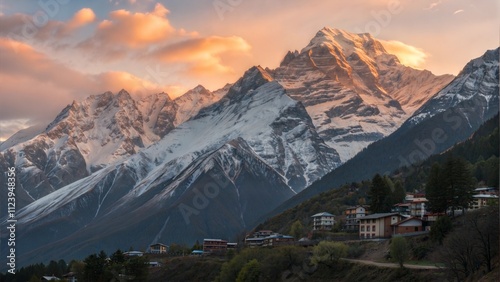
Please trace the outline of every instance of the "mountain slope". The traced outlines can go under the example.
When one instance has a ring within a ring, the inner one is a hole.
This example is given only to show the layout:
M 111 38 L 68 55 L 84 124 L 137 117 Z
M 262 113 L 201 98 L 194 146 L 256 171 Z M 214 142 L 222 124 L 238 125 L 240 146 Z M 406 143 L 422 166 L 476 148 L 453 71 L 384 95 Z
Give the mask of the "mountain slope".
M 180 124 L 197 115 L 197 114 L 201 109 L 214 103 L 220 100 L 229 90 L 232 84 L 227 84 L 222 88 L 213 92 L 211 92 L 202 86 L 200 85 L 187 92 L 181 96 L 175 99 L 174 101 L 178 106 L 174 123 L 176 126 Z
M 302 104 L 288 97 L 282 86 L 276 82 L 261 67 L 253 67 L 229 89 L 228 94 L 218 102 L 200 111 L 198 115 L 181 124 L 156 143 L 121 162 L 105 167 L 85 178 L 66 186 L 18 211 L 19 239 L 29 241 L 19 251 L 21 256 L 35 259 L 35 254 L 47 255 L 58 253 L 70 256 L 82 255 L 95 246 L 108 250 L 135 242 L 143 247 L 159 238 L 164 242 L 190 243 L 201 237 L 224 237 L 241 232 L 253 221 L 337 166 L 340 161 L 335 151 L 324 144 Z
M 406 123 L 388 137 L 372 144 L 353 158 L 280 206 L 269 215 L 274 215 L 298 204 L 323 191 L 337 187 L 343 184 L 370 178 L 377 173 L 389 173 L 399 167 L 406 166 L 411 168 L 414 163 L 422 161 L 431 155 L 439 153 L 466 139 L 486 121 L 496 115 L 499 110 L 498 85 L 490 82 L 499 80 L 499 49 L 485 53 L 481 58 L 472 61 L 482 63 L 474 68 L 470 67 L 471 62 L 466 66 L 457 78 L 430 100 Z M 439 103 L 446 108 L 437 110 L 425 118 L 420 118 L 423 112 Z M 469 92 L 470 87 L 461 87 L 464 85 L 479 85 L 475 91 Z M 441 103 L 444 96 L 449 97 L 446 103 Z M 468 99 L 458 99 L 468 94 Z M 457 88 L 457 92 L 448 91 Z
M 64 109 L 50 124 L 45 126 L 39 125 L 20 131 L 0 145 L 0 163 L 3 169 L 16 166 L 20 182 L 18 201 L 18 209 L 64 186 L 72 183 L 112 163 L 119 162 L 161 139 L 179 124 L 196 115 L 200 109 L 218 101 L 228 90 L 228 86 L 213 93 L 199 86 L 173 101 L 164 93 L 154 94 L 135 101 L 124 89 L 115 95 L 110 92 L 91 96 L 80 102 L 75 101 Z
M 81 102 L 74 102 L 66 107 L 43 131 L 36 130 L 31 134 L 19 137 L 20 133 L 4 142 L 8 146 L 3 146 L 0 155 L 0 161 L 5 167 L 16 166 L 19 182 L 19 190 L 25 190 L 20 195 L 18 203 L 19 208 L 83 177 L 109 164 L 123 159 L 136 153 L 139 149 L 151 144 L 160 137 L 153 135 L 146 136 L 147 129 L 154 130 L 158 125 L 153 123 L 149 129 L 144 122 L 143 115 L 138 108 L 136 103 L 126 91 L 122 90 L 114 96 L 110 91 L 100 95 L 93 95 Z M 168 95 L 162 95 L 168 100 Z
M 338 151 L 344 163 L 367 145 L 388 135 L 395 130 L 424 103 L 454 78 L 450 75 L 436 76 L 428 71 L 417 70 L 401 65 L 396 56 L 388 54 L 380 42 L 368 34 L 353 34 L 338 29 L 322 28 L 302 51 L 289 52 L 284 58 L 279 68 L 271 72 L 276 80 L 283 85 L 291 97 L 303 103 L 317 128 L 320 135 L 328 145 Z

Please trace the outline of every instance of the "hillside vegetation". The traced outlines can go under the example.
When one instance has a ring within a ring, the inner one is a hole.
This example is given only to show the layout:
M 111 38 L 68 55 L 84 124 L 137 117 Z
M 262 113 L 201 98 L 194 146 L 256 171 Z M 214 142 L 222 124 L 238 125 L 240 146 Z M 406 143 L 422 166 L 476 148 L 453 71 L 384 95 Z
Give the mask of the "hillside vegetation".
M 476 131 L 468 140 L 458 144 L 444 153 L 432 156 L 425 161 L 417 165 L 400 169 L 393 172 L 389 178 L 392 183 L 402 183 L 406 192 L 424 192 L 431 167 L 435 163 L 444 164 L 449 158 L 463 158 L 471 170 L 475 179 L 476 185 L 483 186 L 499 187 L 498 173 L 499 169 L 499 115 L 489 120 Z M 275 216 L 264 221 L 255 228 L 256 230 L 267 229 L 285 233 L 290 231 L 290 228 L 295 221 L 301 221 L 304 226 L 312 226 L 310 217 L 316 213 L 326 211 L 338 216 L 342 214 L 346 207 L 358 204 L 365 204 L 369 202 L 368 194 L 371 184 L 371 180 L 366 180 L 359 182 L 355 182 L 338 187 L 332 186 L 330 190 L 319 194 Z

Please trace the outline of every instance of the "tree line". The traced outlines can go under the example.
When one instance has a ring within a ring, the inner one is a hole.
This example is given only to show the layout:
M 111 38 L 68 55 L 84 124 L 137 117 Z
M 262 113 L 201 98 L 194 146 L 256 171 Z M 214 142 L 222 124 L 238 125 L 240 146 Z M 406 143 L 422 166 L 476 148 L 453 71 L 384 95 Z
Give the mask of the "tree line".
M 436 163 L 433 164 L 425 187 L 426 195 L 428 202 L 428 206 L 427 208 L 433 212 L 442 213 L 446 212 L 450 208 L 454 214 L 455 209 L 467 209 L 470 203 L 473 199 L 473 195 L 475 186 L 475 182 L 469 166 L 465 160 L 461 158 L 450 157 L 443 165 Z
M 52 261 L 47 265 L 40 263 L 20 268 L 15 275 L 9 274 L 0 274 L 0 281 L 10 282 L 19 281 L 40 281 L 43 276 L 55 276 L 60 278 L 65 274 L 72 272 L 76 276 L 77 281 L 88 282 L 121 281 L 146 281 L 148 276 L 148 260 L 144 257 L 135 256 L 131 257 L 126 256 L 121 250 L 117 250 L 110 257 L 103 251 L 89 255 L 83 261 L 73 260 L 68 264 L 63 260 Z

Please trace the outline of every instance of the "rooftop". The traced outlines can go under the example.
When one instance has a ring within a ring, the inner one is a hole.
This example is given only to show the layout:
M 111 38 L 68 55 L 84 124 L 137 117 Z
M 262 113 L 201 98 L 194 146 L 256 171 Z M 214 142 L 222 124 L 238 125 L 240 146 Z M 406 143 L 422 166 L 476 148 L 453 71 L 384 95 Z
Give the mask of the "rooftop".
M 497 199 L 500 197 L 496 195 L 486 194 L 479 194 L 477 195 L 473 195 L 473 198 L 484 198 Z
M 156 243 L 149 246 L 160 246 L 169 247 L 167 245 L 160 243 Z
M 492 187 L 482 187 L 480 188 L 476 188 L 475 191 L 483 191 L 496 190 L 496 188 Z
M 397 213 L 376 213 L 378 214 L 374 214 L 370 215 L 360 218 L 361 220 L 370 219 L 374 219 L 383 218 L 395 215 L 400 215 Z
M 416 217 L 411 217 L 407 218 L 394 224 L 391 225 L 396 226 L 397 226 L 403 223 L 413 220 L 417 220 L 422 222 L 422 220 Z
M 321 212 L 323 213 L 318 213 L 310 217 L 321 217 L 326 216 L 333 217 L 334 215 L 327 212 Z
M 280 238 L 287 239 L 291 239 L 295 238 L 293 236 L 285 235 L 278 234 L 276 235 L 269 236 L 263 239 L 267 239 Z

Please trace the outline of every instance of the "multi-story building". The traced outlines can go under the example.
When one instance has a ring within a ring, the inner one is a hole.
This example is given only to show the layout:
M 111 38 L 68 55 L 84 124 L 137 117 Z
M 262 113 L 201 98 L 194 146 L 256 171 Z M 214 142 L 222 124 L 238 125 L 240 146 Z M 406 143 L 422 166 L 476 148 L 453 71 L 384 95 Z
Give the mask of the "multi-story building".
M 222 253 L 227 251 L 227 246 L 228 242 L 224 240 L 220 239 L 204 239 L 203 244 L 203 252 L 206 253 Z
M 403 217 L 397 213 L 377 213 L 360 218 L 360 224 L 359 235 L 361 239 L 374 238 L 389 238 L 392 234 L 392 230 L 391 225 L 392 225 L 400 221 Z
M 262 247 L 263 246 L 271 247 L 275 246 L 288 245 L 293 245 L 295 241 L 294 238 L 294 237 L 286 235 L 276 234 L 268 237 L 264 238 Z
M 348 231 L 357 231 L 359 230 L 359 226 L 360 218 L 361 218 L 367 215 L 367 210 L 365 206 L 355 206 L 353 207 L 347 208 L 345 211 L 345 229 Z
M 428 201 L 426 198 L 422 197 L 418 198 L 413 198 L 413 199 L 410 203 L 410 216 L 423 218 L 422 217 L 425 215 L 426 211 L 426 206 Z
M 156 244 L 150 245 L 150 253 L 155 254 L 163 254 L 167 253 L 168 250 L 168 246 L 160 243 L 158 243 Z
M 477 195 L 472 195 L 473 199 L 469 206 L 469 209 L 477 209 L 482 208 L 489 205 L 498 205 L 499 197 L 498 195 L 490 194 L 475 194 Z
M 321 230 L 331 230 L 333 227 L 335 223 L 334 215 L 331 214 L 327 212 L 322 212 L 311 216 L 313 219 L 313 229 L 314 231 Z

